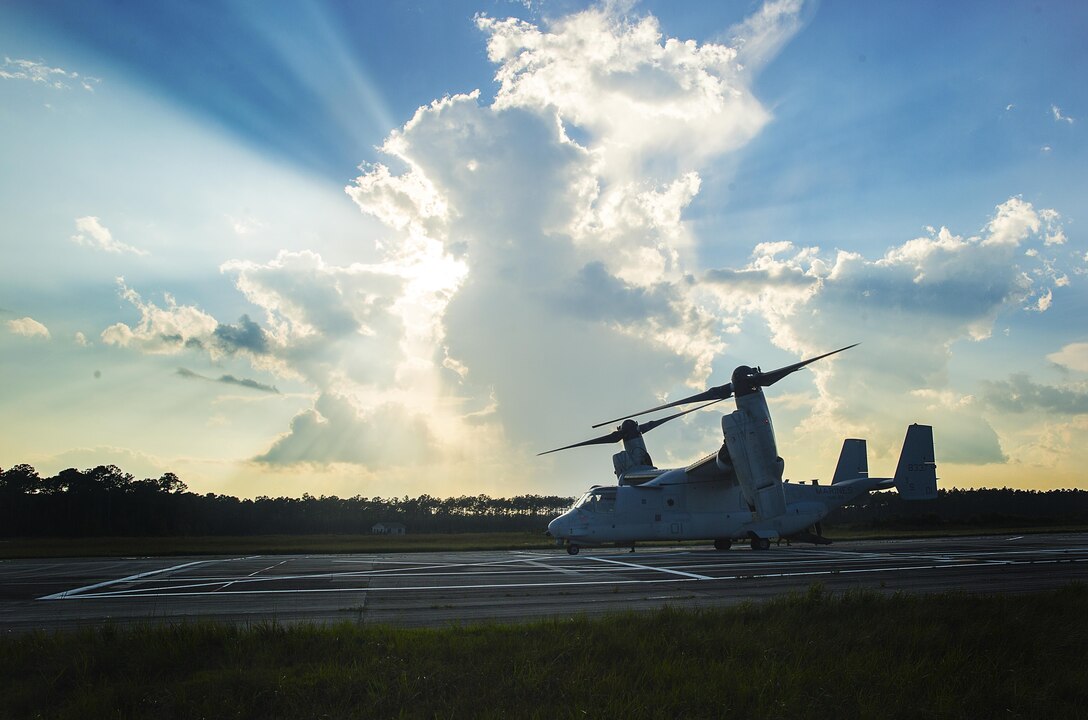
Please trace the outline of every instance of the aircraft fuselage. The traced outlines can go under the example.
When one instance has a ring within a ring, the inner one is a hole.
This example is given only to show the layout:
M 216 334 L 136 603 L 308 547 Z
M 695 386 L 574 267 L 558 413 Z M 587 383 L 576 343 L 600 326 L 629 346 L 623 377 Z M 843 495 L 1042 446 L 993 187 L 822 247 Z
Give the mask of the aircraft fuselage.
M 849 503 L 867 492 L 869 483 L 829 486 L 782 483 L 786 511 L 776 516 L 762 519 L 749 505 L 742 487 L 715 478 L 695 479 L 688 476 L 688 469 L 672 469 L 643 484 L 600 487 L 589 490 L 572 508 L 549 524 L 549 533 L 558 540 L 580 545 L 623 544 L 653 540 L 701 540 L 787 537 L 804 531 L 819 522 L 837 507 Z

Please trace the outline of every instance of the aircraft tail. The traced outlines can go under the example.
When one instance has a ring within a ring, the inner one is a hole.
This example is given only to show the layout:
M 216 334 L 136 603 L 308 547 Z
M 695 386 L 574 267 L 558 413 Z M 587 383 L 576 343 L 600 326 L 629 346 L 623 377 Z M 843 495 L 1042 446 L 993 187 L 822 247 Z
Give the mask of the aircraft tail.
M 927 425 L 912 424 L 908 428 L 900 457 L 894 478 L 894 485 L 900 495 L 909 500 L 928 500 L 937 498 L 936 473 L 932 427 Z
M 862 439 L 845 439 L 842 448 L 832 481 L 832 485 L 849 480 L 868 477 L 867 454 L 866 441 Z

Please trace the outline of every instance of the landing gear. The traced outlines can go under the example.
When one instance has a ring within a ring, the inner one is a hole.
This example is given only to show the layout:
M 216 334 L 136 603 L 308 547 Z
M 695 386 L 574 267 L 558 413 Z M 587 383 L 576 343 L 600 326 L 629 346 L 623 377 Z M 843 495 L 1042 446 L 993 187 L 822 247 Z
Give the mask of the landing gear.
M 577 555 L 580 549 L 578 545 L 574 544 L 569 544 L 567 547 L 568 554 L 573 555 Z
M 770 540 L 766 538 L 762 538 L 753 536 L 751 540 L 751 550 L 767 550 L 770 546 Z
M 731 539 L 726 538 L 724 539 L 715 539 L 713 544 L 715 549 L 720 551 L 725 550 L 730 550 L 732 543 Z

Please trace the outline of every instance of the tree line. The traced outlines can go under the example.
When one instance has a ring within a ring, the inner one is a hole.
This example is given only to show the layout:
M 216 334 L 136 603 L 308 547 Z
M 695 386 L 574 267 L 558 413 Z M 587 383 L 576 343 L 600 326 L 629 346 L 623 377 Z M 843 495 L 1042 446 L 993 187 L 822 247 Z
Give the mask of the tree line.
M 382 498 L 321 496 L 240 498 L 212 493 L 193 494 L 173 472 L 154 478 L 137 479 L 114 465 L 105 465 L 81 471 L 70 467 L 51 477 L 41 477 L 32 465 L 22 464 L 0 471 L 0 537 L 53 536 L 167 536 L 295 534 L 366 534 L 378 522 L 401 522 L 413 533 L 448 533 L 546 530 L 547 521 L 572 505 L 573 497 L 524 495 L 508 498 L 492 498 L 486 495 L 463 496 L 441 499 L 428 495 Z
M 81 471 L 70 467 L 51 477 L 43 477 L 30 465 L 22 464 L 0 471 L 0 537 L 167 536 L 293 534 L 366 534 L 378 522 L 402 522 L 411 533 L 451 533 L 513 531 L 544 532 L 548 521 L 571 506 L 573 498 L 560 496 L 522 495 L 506 499 L 481 495 L 438 498 L 426 494 L 413 498 L 311 496 L 241 499 L 227 495 L 194 493 L 172 472 L 153 478 L 138 479 L 114 465 L 103 465 Z M 921 502 L 905 500 L 896 493 L 876 493 L 862 503 L 837 509 L 823 523 L 825 530 L 846 526 L 858 528 L 937 528 L 943 525 L 989 527 L 1061 524 L 1088 524 L 1088 491 L 1079 489 L 1043 491 L 1003 489 L 953 490 L 939 490 L 937 500 Z
M 1042 526 L 1060 524 L 1088 524 L 1088 491 L 1079 489 L 1062 489 L 1043 491 L 1004 488 L 996 489 L 952 489 L 938 489 L 938 498 L 926 501 L 911 501 L 894 492 L 873 493 L 865 503 L 841 507 L 832 512 L 824 523 L 825 527 L 844 526 L 879 529 L 921 529 L 945 526 L 1001 527 L 1022 526 Z

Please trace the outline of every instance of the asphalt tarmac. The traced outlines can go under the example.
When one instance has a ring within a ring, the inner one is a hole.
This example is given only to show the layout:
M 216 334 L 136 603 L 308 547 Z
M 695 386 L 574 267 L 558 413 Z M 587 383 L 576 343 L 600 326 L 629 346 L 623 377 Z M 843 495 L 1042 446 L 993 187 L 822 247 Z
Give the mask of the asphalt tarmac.
M 818 581 L 830 592 L 862 587 L 882 592 L 1024 593 L 1088 580 L 1088 534 L 1050 534 L 902 540 L 839 542 L 829 546 L 778 546 L 758 553 L 744 546 L 725 551 L 694 547 L 640 549 L 586 548 L 575 557 L 562 550 L 225 557 L 15 560 L 0 561 L 0 633 L 94 625 L 209 620 L 239 623 L 355 622 L 418 626 L 502 622 L 658 608 L 722 606 L 803 591 Z

